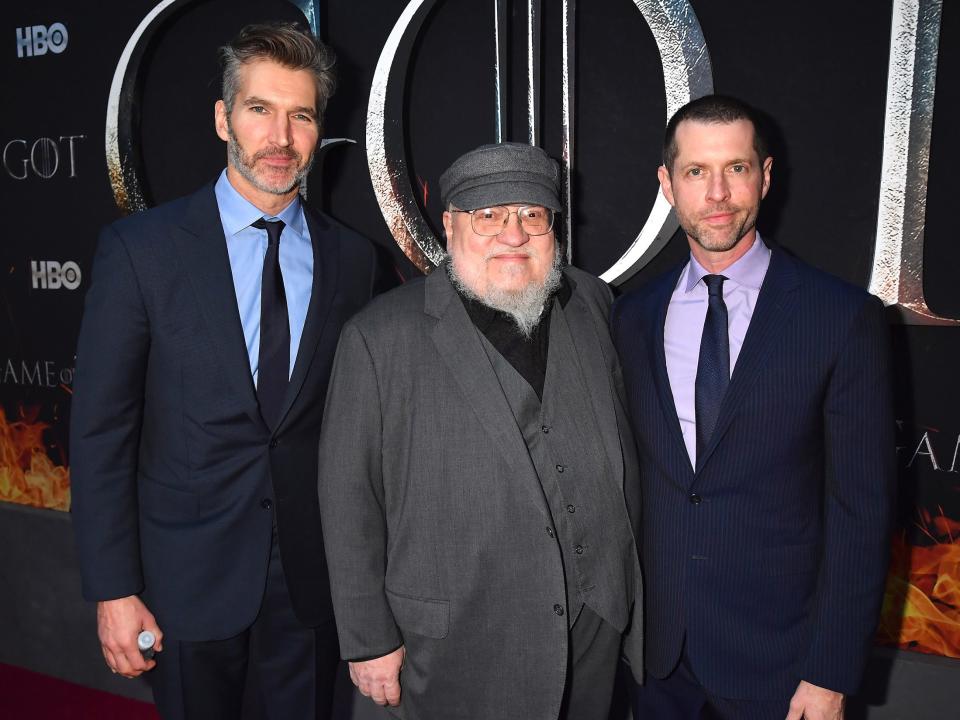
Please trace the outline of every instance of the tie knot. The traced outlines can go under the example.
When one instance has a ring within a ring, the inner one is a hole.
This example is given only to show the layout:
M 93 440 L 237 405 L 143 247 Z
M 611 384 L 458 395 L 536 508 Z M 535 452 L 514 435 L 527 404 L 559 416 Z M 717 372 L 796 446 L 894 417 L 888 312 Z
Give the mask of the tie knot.
M 703 276 L 703 280 L 707 287 L 709 296 L 722 296 L 722 289 L 723 283 L 727 278 L 721 275 L 708 274 L 708 275 Z
M 268 235 L 268 242 L 272 244 L 274 243 L 278 243 L 282 231 L 285 226 L 284 222 L 280 220 L 272 221 L 268 221 L 263 218 L 261 218 L 251 224 L 253 227 L 266 230 Z

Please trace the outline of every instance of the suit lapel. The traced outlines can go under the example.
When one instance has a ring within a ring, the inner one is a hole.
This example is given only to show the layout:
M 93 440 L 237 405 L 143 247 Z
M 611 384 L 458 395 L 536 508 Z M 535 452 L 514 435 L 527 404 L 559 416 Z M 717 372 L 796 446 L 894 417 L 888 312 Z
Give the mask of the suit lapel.
M 657 393 L 662 407 L 668 430 L 675 442 L 675 448 L 685 460 L 684 468 L 693 471 L 685 445 L 667 369 L 665 350 L 665 321 L 671 297 L 686 263 L 684 262 L 666 277 L 656 299 L 655 312 L 640 321 L 652 324 L 645 336 L 653 338 L 650 344 L 651 358 L 650 362 Z
M 213 187 L 211 183 L 193 195 L 189 200 L 181 225 L 183 231 L 175 240 L 184 271 L 198 299 L 198 307 L 207 327 L 208 334 L 224 375 L 243 399 L 250 415 L 261 422 L 236 296 L 226 243 Z
M 529 491 L 536 505 L 549 517 L 549 509 L 527 447 L 475 328 L 446 274 L 445 268 L 441 266 L 428 276 L 425 282 L 425 312 L 438 319 L 431 336 L 440 356 L 461 388 L 464 399 L 470 406 L 498 452 L 511 463 Z
M 573 360 L 579 363 L 579 369 L 584 380 L 612 472 L 612 477 L 620 484 L 623 478 L 623 459 L 619 441 L 620 436 L 616 418 L 614 389 L 611 382 L 609 359 L 604 357 L 594 323 L 580 295 L 576 293 L 574 285 L 574 292 L 566 307 L 558 314 L 568 325 L 570 338 L 576 351 Z
M 726 393 L 723 400 L 713 434 L 697 464 L 698 473 L 704 467 L 728 428 L 746 394 L 751 388 L 757 375 L 761 372 L 768 354 L 791 317 L 797 299 L 795 291 L 799 283 L 794 263 L 784 252 L 772 247 L 770 264 L 764 279 L 751 320 Z
M 313 251 L 313 279 L 310 299 L 296 359 L 277 426 L 282 424 L 299 394 L 314 358 L 317 345 L 325 327 L 337 288 L 339 260 L 338 230 L 304 206 L 304 211 Z

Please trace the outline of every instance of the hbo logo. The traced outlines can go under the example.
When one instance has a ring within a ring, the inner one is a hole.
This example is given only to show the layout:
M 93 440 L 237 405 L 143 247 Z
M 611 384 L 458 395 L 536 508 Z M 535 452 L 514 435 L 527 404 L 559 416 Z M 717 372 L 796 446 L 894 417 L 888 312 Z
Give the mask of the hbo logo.
M 32 289 L 57 289 L 64 288 L 70 290 L 79 288 L 82 278 L 80 269 L 76 262 L 70 261 L 63 263 L 49 261 L 31 261 Z
M 68 33 L 64 23 L 57 22 L 47 27 L 40 25 L 29 26 L 16 29 L 17 43 L 17 58 L 45 55 L 48 50 L 56 54 L 60 54 L 66 49 L 68 41 Z

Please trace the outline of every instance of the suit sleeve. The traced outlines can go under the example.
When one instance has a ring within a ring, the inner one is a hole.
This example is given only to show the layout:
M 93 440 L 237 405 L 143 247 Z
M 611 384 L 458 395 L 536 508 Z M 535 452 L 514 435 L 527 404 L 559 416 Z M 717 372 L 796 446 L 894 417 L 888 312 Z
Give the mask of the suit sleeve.
M 871 297 L 861 308 L 840 353 L 828 385 L 823 406 L 825 437 L 825 532 L 819 592 L 812 612 L 813 638 L 800 678 L 819 686 L 849 694 L 857 691 L 876 628 L 888 562 L 889 535 L 895 483 L 894 422 L 892 410 L 888 328 L 881 302 Z
M 108 226 L 101 234 L 93 264 L 92 283 L 86 297 L 77 350 L 77 364 L 71 416 L 71 461 L 72 517 L 77 544 L 84 597 L 89 600 L 107 600 L 139 593 L 143 585 L 140 557 L 137 492 L 137 461 L 144 400 L 144 388 L 149 343 L 149 326 L 141 292 L 127 248 L 115 230 Z
M 403 640 L 394 620 L 384 589 L 387 555 L 387 535 L 382 468 L 382 426 L 379 382 L 372 356 L 359 329 L 352 321 L 346 325 L 340 338 L 328 391 L 320 443 L 318 490 L 332 595 L 342 658 L 349 660 L 369 659 L 387 654 L 401 645 Z

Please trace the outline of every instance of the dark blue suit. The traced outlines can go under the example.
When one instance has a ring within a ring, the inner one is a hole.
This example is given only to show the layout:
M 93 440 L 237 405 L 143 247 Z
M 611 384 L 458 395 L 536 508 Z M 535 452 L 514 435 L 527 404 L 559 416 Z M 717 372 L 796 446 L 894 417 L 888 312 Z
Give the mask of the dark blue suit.
M 116 222 L 101 233 L 80 334 L 71 430 L 73 514 L 85 598 L 101 601 L 140 593 L 164 632 L 185 642 L 219 640 L 236 635 L 252 624 L 261 608 L 276 523 L 285 582 L 296 617 L 307 627 L 330 623 L 333 619 L 317 495 L 317 449 L 327 384 L 341 326 L 371 298 L 376 255 L 368 242 L 326 217 L 304 208 L 314 252 L 314 280 L 305 325 L 278 426 L 269 428 L 260 416 L 213 184 L 190 196 Z
M 856 692 L 877 620 L 887 562 L 888 533 L 894 476 L 894 449 L 886 323 L 881 303 L 864 291 L 814 269 L 775 248 L 714 432 L 694 470 L 685 449 L 666 369 L 663 321 L 682 266 L 618 300 L 612 312 L 612 331 L 622 362 L 627 395 L 642 463 L 643 515 L 641 550 L 647 596 L 646 646 L 648 671 L 660 679 L 673 671 L 684 648 L 693 673 L 709 692 L 721 697 L 766 700 L 789 699 L 800 680 L 845 693 Z

